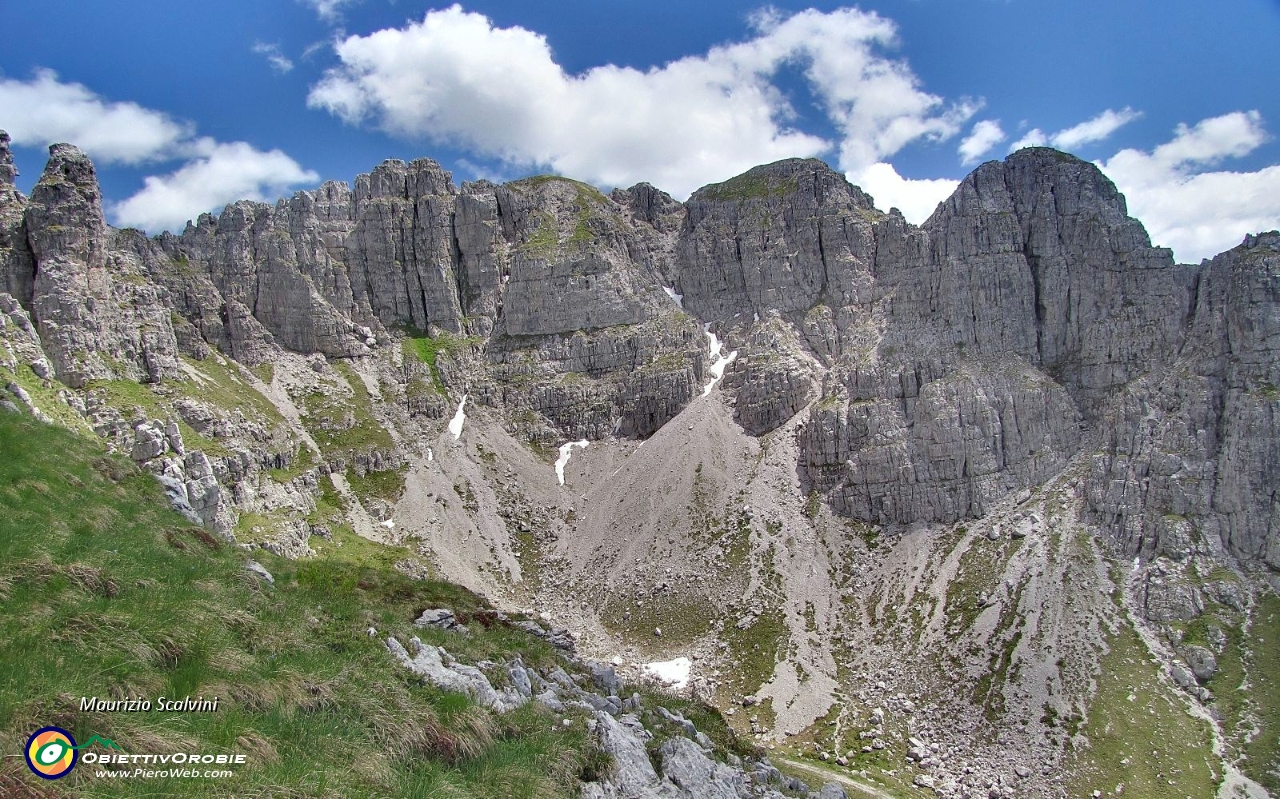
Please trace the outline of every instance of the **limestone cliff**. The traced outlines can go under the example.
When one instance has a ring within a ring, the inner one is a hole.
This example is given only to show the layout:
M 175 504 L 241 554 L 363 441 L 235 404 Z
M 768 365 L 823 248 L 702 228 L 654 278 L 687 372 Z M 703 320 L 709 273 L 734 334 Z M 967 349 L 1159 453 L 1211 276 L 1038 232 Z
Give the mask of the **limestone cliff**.
M 105 225 L 94 167 L 74 146 L 57 145 L 30 199 L 16 191 L 6 136 L 0 137 L 0 403 L 99 434 L 154 474 L 187 517 L 241 543 L 299 557 L 371 538 L 401 549 L 405 572 L 442 574 L 508 603 L 555 615 L 603 657 L 658 660 L 697 654 L 691 689 L 736 715 L 734 727 L 762 742 L 789 738 L 832 747 L 840 766 L 873 765 L 892 788 L 936 787 L 942 796 L 1073 795 L 1062 780 L 1088 714 L 1105 727 L 1111 675 L 1134 661 L 1133 618 L 1177 687 L 1138 674 L 1145 691 L 1172 691 L 1217 713 L 1228 757 L 1244 752 L 1268 718 L 1265 700 L 1215 703 L 1217 693 L 1263 677 L 1248 644 L 1254 609 L 1280 580 L 1280 233 L 1264 233 L 1200 266 L 1179 265 L 1152 243 L 1115 188 L 1091 163 L 1038 147 L 978 167 L 921 227 L 906 223 L 820 161 L 788 159 L 699 190 L 683 204 L 646 183 L 607 194 L 555 176 L 457 185 L 434 160 L 388 161 L 349 184 L 332 182 L 272 204 L 239 201 L 158 238 Z M 1223 759 L 1190 738 L 1169 762 L 1198 757 Z M 1269 780 L 1265 758 L 1250 773 Z
M 9 147 L 10 138 L 6 131 L 0 130 L 0 291 L 15 296 L 30 296 L 34 267 L 23 221 L 27 200 L 17 189 L 14 182 L 17 173 Z
M 1127 554 L 1148 557 L 1163 554 L 1181 559 L 1195 550 L 1217 556 L 1225 552 L 1239 561 L 1280 569 L 1280 335 L 1280 234 L 1275 232 L 1250 237 L 1240 246 L 1216 257 L 1197 273 L 1188 323 L 1175 359 L 1125 387 L 1102 427 L 1104 448 L 1095 456 L 1089 482 L 1089 503 L 1097 518 Z
M 95 379 L 164 380 L 178 375 L 178 351 L 199 360 L 218 350 L 247 365 L 270 363 L 280 349 L 338 359 L 373 357 L 404 334 L 428 335 L 449 343 L 428 369 L 405 363 L 401 391 L 410 414 L 438 420 L 463 392 L 499 413 L 520 436 L 545 445 L 575 438 L 648 437 L 683 408 L 710 379 L 707 334 L 738 354 L 723 379 L 739 425 L 762 436 L 802 414 L 798 468 L 807 486 L 839 513 L 877 524 L 943 523 L 983 516 L 996 501 L 1055 475 L 1083 447 L 1100 446 L 1087 491 L 1096 520 L 1123 551 L 1151 556 L 1201 546 L 1251 563 L 1280 568 L 1276 484 L 1274 237 L 1262 236 L 1202 267 L 1178 265 L 1150 240 L 1110 181 L 1088 162 L 1036 147 L 979 167 L 919 229 L 876 209 L 871 198 L 818 160 L 785 160 L 699 190 L 684 205 L 646 184 L 607 195 L 569 179 L 541 177 L 499 186 L 483 181 L 460 186 L 433 160 L 387 161 L 349 185 L 333 182 L 270 205 L 241 201 L 156 240 L 105 226 L 93 165 L 75 148 L 58 144 L 30 200 L 16 192 L 6 138 L 0 137 L 0 287 L 31 313 L 58 379 L 74 387 Z

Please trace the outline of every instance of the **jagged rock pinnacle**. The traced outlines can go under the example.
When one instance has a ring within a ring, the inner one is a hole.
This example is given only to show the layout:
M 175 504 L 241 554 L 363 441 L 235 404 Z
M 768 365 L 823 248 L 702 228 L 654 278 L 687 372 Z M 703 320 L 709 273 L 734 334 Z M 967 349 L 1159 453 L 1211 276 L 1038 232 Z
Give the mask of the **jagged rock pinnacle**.
M 11 136 L 5 131 L 0 129 L 0 186 L 12 186 L 18 173 L 16 168 L 13 163 L 13 158 L 10 149 Z

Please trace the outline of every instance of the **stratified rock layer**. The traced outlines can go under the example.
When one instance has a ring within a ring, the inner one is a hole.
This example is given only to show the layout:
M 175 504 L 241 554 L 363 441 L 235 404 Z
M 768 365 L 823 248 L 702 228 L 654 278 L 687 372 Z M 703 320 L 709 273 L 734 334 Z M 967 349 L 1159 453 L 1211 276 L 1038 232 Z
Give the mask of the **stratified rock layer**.
M 592 187 L 556 176 L 458 185 L 434 160 L 387 161 L 349 185 L 331 182 L 272 205 L 242 201 L 157 239 L 106 227 L 93 166 L 76 148 L 58 144 L 30 200 L 16 191 L 6 137 L 0 134 L 0 287 L 30 313 L 58 379 L 74 387 L 102 377 L 159 382 L 179 372 L 178 353 L 201 360 L 218 350 L 248 365 L 269 363 L 280 348 L 337 359 L 364 358 L 408 335 L 430 338 L 430 363 L 405 363 L 397 377 L 410 418 L 439 421 L 463 395 L 497 413 L 509 431 L 545 445 L 583 438 L 648 437 L 703 393 L 711 378 L 711 340 L 735 355 L 717 389 L 734 404 L 735 420 L 752 435 L 766 436 L 800 416 L 798 469 L 804 484 L 841 514 L 884 525 L 959 521 L 1057 474 L 1082 447 L 1098 448 L 1084 491 L 1095 520 L 1125 553 L 1180 555 L 1197 548 L 1280 569 L 1277 499 L 1277 236 L 1264 234 L 1200 267 L 1173 264 L 1170 251 L 1153 246 L 1113 185 L 1095 166 L 1052 150 L 1034 147 L 976 169 L 920 228 L 876 209 L 871 198 L 818 160 L 785 160 L 699 190 L 683 205 L 646 183 L 605 196 Z
M 1274 232 L 1247 238 L 1242 245 L 1213 259 L 1198 278 L 1188 331 L 1177 360 L 1167 369 L 1158 369 L 1125 388 L 1103 428 L 1105 447 L 1094 459 L 1087 498 L 1100 523 L 1110 529 L 1128 554 L 1183 556 L 1198 549 L 1214 555 L 1224 549 L 1239 559 L 1280 569 L 1280 333 L 1280 234 Z

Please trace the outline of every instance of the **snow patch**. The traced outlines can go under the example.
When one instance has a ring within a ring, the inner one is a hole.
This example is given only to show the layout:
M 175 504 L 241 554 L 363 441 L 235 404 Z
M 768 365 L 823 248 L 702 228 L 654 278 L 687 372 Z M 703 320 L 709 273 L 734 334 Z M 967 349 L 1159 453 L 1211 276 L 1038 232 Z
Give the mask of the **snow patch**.
M 455 414 L 448 425 L 448 430 L 456 441 L 460 438 L 464 422 L 466 418 L 464 410 L 464 407 L 469 395 L 464 394 Z
M 432 462 L 434 459 L 434 454 L 432 449 L 429 446 L 426 450 L 426 458 L 428 462 Z
M 703 390 L 703 396 L 708 396 L 718 382 L 722 379 L 724 372 L 728 365 L 736 359 L 738 352 L 735 350 L 726 356 L 723 353 L 723 344 L 714 333 L 710 332 L 710 323 L 704 323 L 704 332 L 709 340 L 709 349 L 711 362 L 710 371 L 712 378 Z
M 385 528 L 390 529 L 394 528 L 394 522 L 391 518 L 386 520 L 379 523 Z
M 678 657 L 669 661 L 649 663 L 644 665 L 644 673 L 652 676 L 678 690 L 683 689 L 688 684 L 692 667 L 692 661 L 686 657 Z
M 673 287 L 662 286 L 664 292 L 683 310 L 683 295 L 677 293 Z
M 574 442 L 569 442 L 559 447 L 559 456 L 555 464 L 555 469 L 558 479 L 559 485 L 564 485 L 564 470 L 571 457 L 573 447 L 585 448 L 589 445 L 589 441 L 585 439 Z

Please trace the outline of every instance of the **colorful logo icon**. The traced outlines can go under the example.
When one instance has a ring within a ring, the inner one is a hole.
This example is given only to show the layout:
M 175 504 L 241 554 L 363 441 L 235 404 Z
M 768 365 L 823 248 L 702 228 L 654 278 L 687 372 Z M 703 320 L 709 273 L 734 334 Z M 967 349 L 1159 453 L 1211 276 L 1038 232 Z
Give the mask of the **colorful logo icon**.
M 72 770 L 78 758 L 76 743 L 70 732 L 58 727 L 48 726 L 36 731 L 29 739 L 25 751 L 25 756 L 27 764 L 33 773 L 45 779 L 54 780 L 63 777 Z

